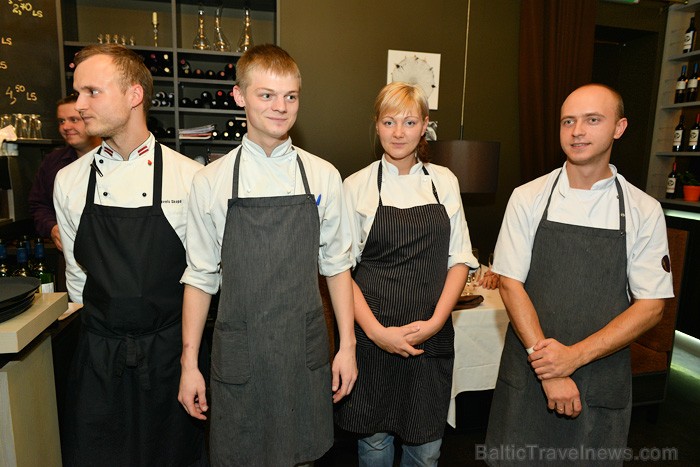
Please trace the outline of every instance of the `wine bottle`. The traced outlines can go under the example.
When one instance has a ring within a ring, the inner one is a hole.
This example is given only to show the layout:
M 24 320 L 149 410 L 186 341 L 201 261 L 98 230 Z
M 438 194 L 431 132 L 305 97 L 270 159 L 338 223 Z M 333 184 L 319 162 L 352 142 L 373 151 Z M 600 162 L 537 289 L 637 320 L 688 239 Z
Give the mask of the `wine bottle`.
M 155 76 L 160 76 L 161 72 L 159 60 L 157 54 L 153 52 L 148 55 L 147 61 L 147 65 L 152 76 L 157 77 Z
M 0 241 L 0 277 L 8 277 L 10 274 L 9 268 L 6 262 L 7 256 L 6 248 L 1 238 Z
M 668 199 L 672 199 L 676 197 L 677 181 L 678 181 L 677 164 L 674 159 L 672 170 L 669 174 L 667 180 L 666 193 L 665 197 Z
M 694 70 L 688 81 L 686 92 L 686 99 L 685 97 L 686 102 L 693 102 L 697 100 L 698 84 L 699 73 L 698 75 L 699 62 L 694 64 Z
M 700 146 L 699 142 L 700 138 L 700 113 L 696 114 L 696 118 L 695 123 L 691 128 L 689 132 L 688 147 L 688 151 L 700 151 Z
M 168 138 L 175 138 L 176 131 L 174 127 L 169 127 L 165 129 L 165 137 Z
M 209 69 L 207 70 L 206 71 L 204 77 L 207 79 L 216 79 L 216 74 L 213 70 Z
M 31 272 L 28 266 L 28 256 L 27 249 L 23 246 L 19 246 L 16 253 L 17 257 L 17 266 L 12 274 L 13 276 L 30 277 L 32 276 Z
M 191 99 L 186 97 L 183 97 L 179 99 L 179 105 L 182 107 L 192 107 L 193 104 L 192 103 Z
M 220 80 L 224 80 L 228 78 L 227 77 L 225 70 L 221 70 L 216 73 L 216 78 Z
M 224 67 L 223 71 L 225 72 L 226 78 L 228 80 L 232 80 L 232 81 L 236 79 L 236 69 L 235 64 L 231 63 L 227 63 Z
M 677 152 L 682 151 L 683 147 L 684 134 L 685 130 L 684 123 L 684 116 L 681 114 L 678 125 L 674 128 L 673 142 L 672 151 Z
M 195 68 L 192 72 L 192 77 L 197 78 L 199 79 L 204 78 L 204 72 L 199 68 Z
M 41 293 L 52 293 L 55 291 L 54 284 L 54 275 L 44 262 L 44 247 L 43 242 L 39 237 L 35 244 L 34 254 L 35 262 L 34 266 L 32 270 L 32 275 L 40 280 L 41 284 L 40 289 Z
M 184 77 L 189 77 L 192 73 L 192 69 L 189 63 L 186 59 L 182 58 L 181 58 L 178 65 L 179 67 L 179 74 Z
M 685 32 L 683 47 L 682 52 L 687 53 L 693 50 L 696 32 L 694 21 L 694 15 L 690 19 L 690 23 L 688 28 Z
M 681 103 L 685 101 L 685 95 L 687 84 L 688 79 L 686 74 L 687 72 L 687 65 L 682 65 L 681 73 L 676 82 L 676 90 L 675 94 L 674 103 Z

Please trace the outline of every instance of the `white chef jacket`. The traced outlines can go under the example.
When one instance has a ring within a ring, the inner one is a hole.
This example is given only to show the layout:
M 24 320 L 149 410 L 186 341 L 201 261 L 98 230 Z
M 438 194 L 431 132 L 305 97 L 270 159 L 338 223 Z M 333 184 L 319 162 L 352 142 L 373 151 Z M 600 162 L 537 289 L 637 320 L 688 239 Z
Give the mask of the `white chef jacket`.
M 310 190 L 316 199 L 320 224 L 320 233 L 318 258 L 319 272 L 325 276 L 333 276 L 351 267 L 350 250 L 352 238 L 342 196 L 342 182 L 339 172 L 328 162 L 292 145 L 291 138 L 275 148 L 269 158 L 260 146 L 251 141 L 244 135 L 242 142 L 238 197 L 243 198 L 281 196 L 304 194 L 305 190 L 296 158 L 298 154 L 304 167 Z M 204 168 L 195 176 L 190 197 L 187 228 L 187 267 L 181 281 L 214 295 L 219 290 L 221 279 L 220 263 L 222 245 L 229 200 L 232 196 L 233 173 L 238 147 L 220 159 Z
M 665 219 L 659 202 L 626 181 L 611 164 L 612 176 L 595 183 L 590 190 L 576 189 L 570 187 L 565 164 L 551 198 L 547 219 L 555 222 L 596 228 L 619 229 L 619 203 L 614 177 L 619 180 L 624 197 L 626 226 L 627 272 L 631 296 L 638 299 L 653 299 L 673 297 L 671 274 L 663 269 L 662 260 L 668 253 Z M 560 169 L 556 169 L 549 174 L 538 178 L 515 189 L 512 194 L 505 213 L 495 250 L 493 269 L 496 273 L 515 279 L 524 283 L 528 274 L 535 234 L 543 214 L 548 198 Z
M 457 178 L 448 168 L 428 163 L 424 165 L 429 175 L 423 173 L 423 163 L 416 159 L 416 163 L 411 168 L 409 174 L 399 175 L 398 168 L 387 161 L 384 155 L 381 160 L 373 163 L 344 180 L 344 188 L 346 204 L 351 220 L 353 239 L 352 253 L 355 264 L 361 261 L 361 255 L 374 220 L 379 201 L 377 178 L 379 164 L 382 163 L 382 186 L 381 193 L 383 205 L 404 209 L 422 205 L 438 203 L 433 193 L 431 181 L 434 183 L 440 203 L 444 205 L 450 221 L 450 229 L 449 256 L 446 263 L 447 269 L 458 263 L 467 264 L 471 269 L 479 266 L 477 259 L 473 256 L 469 232 L 464 212 Z
M 92 162 L 102 174 L 96 173 L 95 204 L 107 206 L 133 208 L 152 205 L 153 193 L 153 163 L 155 139 L 150 133 L 148 139 L 131 153 L 126 161 L 104 141 L 101 145 L 59 171 L 56 177 L 53 196 L 66 264 L 66 285 L 72 301 L 82 303 L 82 293 L 86 278 L 86 274 L 74 258 L 74 242 L 84 208 Z M 166 218 L 184 244 L 188 196 L 193 176 L 203 166 L 165 146 L 162 146 L 163 173 L 162 206 Z M 98 156 L 96 150 L 102 148 Z

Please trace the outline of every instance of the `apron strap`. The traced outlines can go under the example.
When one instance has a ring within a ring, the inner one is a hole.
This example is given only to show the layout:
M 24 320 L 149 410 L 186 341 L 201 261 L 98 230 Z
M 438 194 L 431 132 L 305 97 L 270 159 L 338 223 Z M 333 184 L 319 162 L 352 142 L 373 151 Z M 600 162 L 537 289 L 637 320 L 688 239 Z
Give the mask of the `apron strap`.
M 236 159 L 234 165 L 233 179 L 232 186 L 232 194 L 231 199 L 235 202 L 238 198 L 238 191 L 240 168 L 240 163 L 242 152 L 242 145 L 238 147 L 236 155 Z M 297 152 L 296 159 L 301 175 L 306 195 L 310 197 L 310 188 L 303 164 Z
M 382 162 L 380 159 L 379 164 L 377 178 L 378 191 L 379 195 L 379 206 L 383 206 L 381 195 L 382 179 L 383 173 Z M 436 188 L 431 177 L 432 191 L 437 202 L 437 204 L 441 204 L 438 196 Z M 423 165 L 422 170 L 425 175 L 430 175 L 425 166 Z
M 94 204 L 94 200 L 96 183 L 96 173 L 100 172 L 100 177 L 102 174 L 99 170 L 96 164 L 96 160 L 95 156 L 100 155 L 102 150 L 102 146 L 100 146 L 97 151 L 95 155 L 93 155 L 93 160 L 90 165 L 91 169 L 89 178 L 84 209 L 90 212 Z
M 626 223 L 625 206 L 624 197 L 619 180 L 615 176 L 615 183 L 617 192 L 619 213 L 619 229 L 620 235 L 625 235 L 626 231 Z M 545 209 L 543 213 L 542 220 L 547 220 L 548 214 L 548 210 L 554 190 L 557 185 L 563 169 L 561 169 L 555 180 L 549 195 Z
M 161 145 L 156 141 L 154 144 L 154 172 L 152 184 L 153 194 L 152 206 L 160 207 L 162 200 L 162 182 L 163 174 L 162 151 Z M 95 156 L 100 155 L 102 150 L 102 146 L 100 146 L 97 151 L 90 166 L 91 167 L 85 203 L 85 210 L 90 212 L 94 203 L 96 184 L 96 173 L 102 174 L 96 164 Z

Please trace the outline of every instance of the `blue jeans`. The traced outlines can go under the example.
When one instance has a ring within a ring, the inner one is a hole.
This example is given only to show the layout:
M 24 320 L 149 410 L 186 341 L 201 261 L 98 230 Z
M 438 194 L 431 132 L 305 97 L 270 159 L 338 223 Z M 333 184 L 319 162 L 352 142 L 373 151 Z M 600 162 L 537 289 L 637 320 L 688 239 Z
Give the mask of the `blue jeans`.
M 375 433 L 375 434 L 358 440 L 358 449 L 359 467 L 392 467 L 394 459 L 394 436 L 387 433 Z M 400 467 L 436 467 L 440 452 L 442 438 L 438 440 L 418 445 L 410 445 L 402 444 L 402 454 Z

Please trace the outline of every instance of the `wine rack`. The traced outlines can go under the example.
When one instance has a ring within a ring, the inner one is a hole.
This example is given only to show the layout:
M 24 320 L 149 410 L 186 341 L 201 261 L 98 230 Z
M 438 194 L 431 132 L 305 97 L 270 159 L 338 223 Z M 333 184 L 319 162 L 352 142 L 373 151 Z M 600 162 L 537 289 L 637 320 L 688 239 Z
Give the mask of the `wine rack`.
M 688 208 L 688 203 L 679 198 L 675 199 L 665 199 L 666 179 L 672 168 L 675 159 L 678 163 L 678 171 L 690 170 L 700 173 L 700 152 L 688 151 L 685 147 L 680 151 L 672 151 L 672 141 L 674 130 L 682 114 L 685 118 L 686 135 L 695 122 L 696 114 L 700 113 L 700 100 L 688 102 L 674 103 L 676 85 L 682 66 L 686 65 L 690 75 L 695 63 L 700 63 L 700 41 L 696 37 L 694 47 L 690 52 L 682 53 L 685 32 L 689 25 L 691 19 L 700 9 L 700 0 L 690 0 L 687 4 L 669 6 L 663 56 L 661 65 L 654 128 L 647 180 L 646 192 L 655 197 L 666 207 L 681 209 Z M 700 25 L 700 14 L 695 19 L 696 27 Z
M 239 137 L 244 129 L 239 122 L 233 132 L 230 123 L 245 120 L 245 111 L 236 106 L 230 93 L 235 83 L 235 65 L 242 53 L 193 49 L 192 44 L 197 28 L 197 11 L 200 3 L 205 10 L 207 23 L 206 32 L 214 38 L 214 16 L 217 5 L 223 5 L 222 27 L 234 49 L 244 23 L 244 8 L 249 5 L 253 22 L 253 36 L 256 43 L 276 43 L 276 24 L 277 0 L 254 0 L 156 1 L 128 0 L 124 1 L 76 0 L 61 0 L 62 18 L 63 64 L 62 85 L 66 92 L 72 92 L 73 56 L 83 47 L 96 43 L 108 33 L 141 55 L 154 76 L 154 98 L 149 114 L 149 128 L 160 142 L 196 160 L 205 161 L 227 152 L 240 143 Z M 179 130 L 215 124 L 216 131 L 210 139 L 188 139 L 180 136 Z M 154 45 L 152 21 L 158 19 L 158 46 Z M 229 140 L 224 138 L 228 129 Z M 129 44 L 131 37 L 135 44 Z

